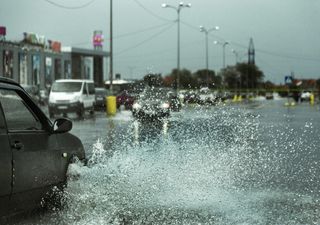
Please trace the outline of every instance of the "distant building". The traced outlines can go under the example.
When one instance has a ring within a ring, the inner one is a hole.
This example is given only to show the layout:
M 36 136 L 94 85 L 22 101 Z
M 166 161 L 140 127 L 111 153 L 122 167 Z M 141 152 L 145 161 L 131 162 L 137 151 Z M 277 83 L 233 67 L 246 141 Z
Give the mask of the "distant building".
M 46 40 L 44 36 L 40 36 L 32 33 L 24 33 L 23 40 L 18 42 L 7 41 L 3 35 L 0 41 L 0 76 L 10 78 L 24 85 L 35 85 L 42 89 L 51 86 L 52 82 L 58 79 L 70 78 L 73 79 L 93 79 L 97 86 L 104 86 L 104 67 L 107 63 L 103 63 L 105 58 L 109 57 L 109 53 L 101 50 L 94 50 L 69 47 L 62 47 L 62 45 L 59 41 Z

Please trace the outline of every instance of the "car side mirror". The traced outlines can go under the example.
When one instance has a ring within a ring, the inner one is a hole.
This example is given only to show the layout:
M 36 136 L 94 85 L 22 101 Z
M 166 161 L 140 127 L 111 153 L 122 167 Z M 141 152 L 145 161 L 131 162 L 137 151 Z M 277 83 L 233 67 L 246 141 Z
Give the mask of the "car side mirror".
M 72 121 L 68 119 L 64 118 L 59 118 L 55 120 L 53 124 L 52 131 L 53 129 L 53 133 L 65 133 L 71 130 L 72 128 Z

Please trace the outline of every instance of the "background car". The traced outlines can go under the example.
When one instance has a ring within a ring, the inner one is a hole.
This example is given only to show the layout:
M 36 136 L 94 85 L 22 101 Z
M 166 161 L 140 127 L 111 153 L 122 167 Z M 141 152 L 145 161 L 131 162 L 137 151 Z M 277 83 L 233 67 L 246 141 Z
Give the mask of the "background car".
M 310 101 L 310 99 L 311 93 L 308 91 L 304 91 L 302 92 L 300 97 L 301 101 Z
M 106 97 L 108 94 L 107 89 L 103 88 L 95 88 L 95 109 L 104 109 L 106 106 Z
M 21 86 L 15 82 L 4 78 L 0 78 L 0 144 L 1 148 L 0 155 L 0 220 L 5 217 L 23 212 L 29 211 L 41 206 L 41 202 L 47 205 L 46 194 L 51 192 L 55 186 L 61 190 L 66 183 L 66 174 L 69 164 L 76 159 L 85 160 L 85 154 L 83 146 L 80 140 L 75 136 L 69 133 L 72 127 L 72 121 L 62 118 L 57 119 L 52 123 Z
M 133 103 L 137 94 L 132 91 L 129 91 L 125 90 L 121 92 L 116 96 L 117 109 L 118 107 L 119 109 L 122 104 L 125 108 L 126 109 L 130 109 L 131 111 Z
M 58 80 L 53 83 L 50 93 L 49 98 L 49 106 L 48 104 L 49 114 L 50 118 L 54 117 L 55 114 L 61 114 L 61 113 L 65 114 L 71 112 L 76 112 L 79 118 L 83 118 L 84 114 L 86 110 L 90 112 L 90 114 L 94 114 L 95 97 L 95 93 L 94 84 L 93 80 L 84 80 L 68 79 L 64 80 Z
M 156 119 L 160 118 L 167 117 L 170 115 L 170 100 L 167 94 L 166 90 L 159 88 L 151 88 L 147 87 L 142 93 L 141 92 L 135 101 L 132 107 L 132 111 L 133 115 L 135 118 L 144 119 Z

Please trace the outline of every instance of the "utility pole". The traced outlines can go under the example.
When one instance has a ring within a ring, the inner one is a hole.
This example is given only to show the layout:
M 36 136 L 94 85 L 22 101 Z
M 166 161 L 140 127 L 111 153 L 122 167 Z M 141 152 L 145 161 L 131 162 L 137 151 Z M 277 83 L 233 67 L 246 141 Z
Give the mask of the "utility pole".
M 249 46 L 248 51 L 248 68 L 250 72 L 248 73 L 247 71 L 247 88 L 249 88 L 249 76 L 251 79 L 251 88 L 254 88 L 254 83 L 252 71 L 249 67 L 252 65 L 255 65 L 255 50 L 253 42 L 253 38 L 250 38 Z
M 110 59 L 109 72 L 110 88 L 110 93 L 112 93 L 113 89 L 113 0 L 110 0 Z

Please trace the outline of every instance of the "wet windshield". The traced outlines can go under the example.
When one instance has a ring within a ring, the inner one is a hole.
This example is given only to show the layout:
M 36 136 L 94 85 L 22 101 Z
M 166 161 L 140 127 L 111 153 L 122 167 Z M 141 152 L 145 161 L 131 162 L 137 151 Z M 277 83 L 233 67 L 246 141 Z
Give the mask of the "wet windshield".
M 51 91 L 54 92 L 77 92 L 81 91 L 82 83 L 78 82 L 57 82 L 53 84 Z

